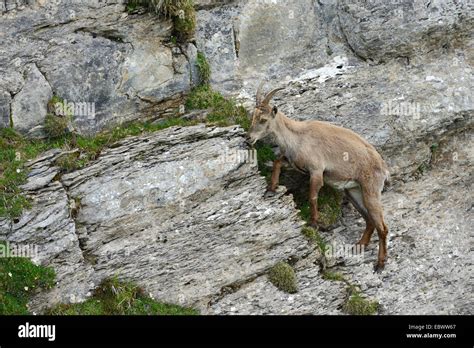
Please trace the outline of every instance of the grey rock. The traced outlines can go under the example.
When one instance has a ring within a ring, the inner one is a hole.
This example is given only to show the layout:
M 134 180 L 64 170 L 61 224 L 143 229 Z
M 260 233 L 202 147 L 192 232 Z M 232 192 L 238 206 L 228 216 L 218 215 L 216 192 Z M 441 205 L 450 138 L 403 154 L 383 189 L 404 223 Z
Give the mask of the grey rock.
M 268 81 L 268 87 L 287 87 L 286 93 L 280 93 L 275 100 L 278 106 L 290 116 L 299 119 L 315 119 L 328 121 L 350 128 L 365 137 L 379 149 L 389 163 L 393 176 L 402 176 L 413 172 L 423 163 L 429 161 L 431 144 L 447 138 L 453 132 L 472 126 L 473 106 L 471 88 L 473 84 L 472 59 L 468 52 L 474 48 L 474 10 L 470 2 L 376 1 L 287 1 L 269 2 L 252 0 L 205 8 L 198 11 L 198 25 L 197 40 L 198 48 L 206 54 L 213 70 L 212 85 L 223 93 L 237 97 L 250 109 L 254 106 L 255 91 L 261 79 Z
M 51 162 L 58 155 L 58 151 L 51 151 L 32 162 L 27 184 L 23 188 L 31 202 L 31 208 L 24 212 L 19 220 L 12 221 L 0 220 L 0 239 L 22 246 L 28 246 L 37 251 L 30 259 L 37 264 L 53 267 L 56 273 L 56 284 L 51 291 L 38 294 L 30 304 L 31 311 L 37 311 L 50 303 L 55 303 L 59 298 L 67 303 L 73 302 L 84 301 L 87 297 L 94 284 L 89 281 L 93 273 L 92 267 L 86 263 L 79 245 L 76 233 L 76 224 L 72 218 L 67 193 L 61 184 L 53 179 L 59 170 L 51 166 Z
M 311 69 L 318 67 L 328 59 L 328 35 L 333 35 L 331 12 L 334 6 L 330 2 L 324 7 L 329 14 L 326 18 L 322 16 L 322 4 L 311 0 L 269 2 L 252 0 L 250 1 L 237 1 L 228 5 L 198 11 L 197 45 L 199 50 L 205 53 L 212 67 L 212 83 L 215 88 L 227 94 L 239 94 L 241 88 L 255 87 L 261 79 L 289 79 Z M 336 44 L 333 48 L 337 51 L 342 45 Z
M 472 133 L 468 132 L 456 137 L 442 149 L 434 168 L 417 180 L 398 184 L 383 195 L 384 212 L 389 230 L 388 253 L 389 257 L 385 270 L 381 273 L 373 273 L 373 267 L 377 258 L 378 240 L 375 233 L 368 248 L 357 254 L 350 250 L 361 236 L 364 226 L 358 223 L 361 218 L 352 206 L 344 205 L 342 225 L 329 231 L 320 233 L 331 249 L 326 253 L 328 271 L 341 273 L 349 283 L 361 289 L 365 297 L 380 304 L 379 314 L 405 315 L 410 314 L 468 315 L 474 313 L 474 302 L 471 294 L 473 262 L 471 241 L 473 218 L 470 212 L 472 198 L 465 193 L 472 191 L 474 180 L 470 167 L 474 158 L 472 151 L 473 141 Z M 297 294 L 286 294 L 275 288 L 264 275 L 244 284 L 240 288 L 213 301 L 205 313 L 230 315 L 273 314 L 342 314 L 341 309 L 347 295 L 347 287 L 343 282 L 325 281 L 320 278 L 317 264 L 322 261 L 320 254 L 314 253 L 295 264 L 299 290 Z
M 11 106 L 11 117 L 14 128 L 23 133 L 27 134 L 35 127 L 43 123 L 47 113 L 47 102 L 51 99 L 52 95 L 51 87 L 41 72 L 40 72 L 35 64 L 30 64 L 25 71 L 25 84 L 21 90 L 14 97 Z
M 341 309 L 346 297 L 346 285 L 342 282 L 333 282 L 324 280 L 319 272 L 319 268 L 315 261 L 316 253 L 296 263 L 298 293 L 288 294 L 275 288 L 268 280 L 267 276 L 262 276 L 242 286 L 236 291 L 216 300 L 205 310 L 205 314 L 226 315 L 330 315 L 341 314 Z
M 3 13 L 17 9 L 21 9 L 23 6 L 28 4 L 34 0 L 5 0 L 1 3 L 0 4 L 0 12 L 4 12 Z
M 238 97 L 251 110 L 257 84 L 264 78 L 270 87 L 287 87 L 274 98 L 274 103 L 291 118 L 325 120 L 353 129 L 374 144 L 385 158 L 394 177 L 394 186 L 382 196 L 389 233 L 389 260 L 385 271 L 375 275 L 372 270 L 377 251 L 377 236 L 363 255 L 320 255 L 301 235 L 301 223 L 291 197 L 282 186 L 274 196 L 264 196 L 266 184 L 252 164 L 231 158 L 235 150 L 248 151 L 241 128 L 176 127 L 160 132 L 126 139 L 107 150 L 86 168 L 60 177 L 54 162 L 62 153 L 54 150 L 29 163 L 29 180 L 22 188 L 32 200 L 32 206 L 16 221 L 0 220 L 0 239 L 40 246 L 34 261 L 55 268 L 59 282 L 53 290 L 38 294 L 30 305 L 35 312 L 59 302 L 83 301 L 103 278 L 115 276 L 138 283 L 158 300 L 197 307 L 205 314 L 342 314 L 341 307 L 347 296 L 346 284 L 322 279 L 318 264 L 343 274 L 349 282 L 358 286 L 368 298 L 381 302 L 380 314 L 473 314 L 472 285 L 472 200 L 468 193 L 472 191 L 472 96 L 473 4 L 463 1 L 279 1 L 197 0 L 198 24 L 195 44 L 175 45 L 169 42 L 171 23 L 147 14 L 126 14 L 120 1 L 54 2 L 39 0 L 1 2 L 0 41 L 0 126 L 9 125 L 10 107 L 26 111 L 29 98 L 38 101 L 35 113 L 20 113 L 19 125 L 28 123 L 27 131 L 39 133 L 49 90 L 71 102 L 94 102 L 95 117 L 74 117 L 80 131 L 87 134 L 126 121 L 143 118 L 158 122 L 183 102 L 183 96 L 199 81 L 195 61 L 198 49 L 205 53 L 212 67 L 212 86 L 227 95 Z M 333 246 L 353 246 L 363 230 L 363 221 L 351 207 L 344 204 L 342 220 L 322 235 Z M 291 261 L 296 270 L 299 292 L 293 295 L 284 294 L 269 282 L 265 272 L 281 259 Z M 291 191 L 306 180 L 286 170 L 281 181 Z M 206 112 L 182 116 L 200 119 Z M 420 164 L 429 169 L 421 176 Z
M 214 87 L 221 91 L 236 90 L 239 86 L 239 81 L 235 81 L 237 56 L 233 23 L 232 18 L 238 14 L 238 10 L 232 6 L 223 8 L 217 7 L 209 11 L 205 10 L 199 11 L 197 15 L 197 24 L 196 37 L 198 50 L 204 53 L 212 69 L 211 81 Z
M 288 89 L 275 98 L 275 104 L 290 117 L 304 120 L 311 119 L 326 121 L 352 129 L 363 136 L 380 150 L 394 176 L 401 176 L 412 173 L 421 164 L 429 161 L 431 154 L 430 149 L 431 145 L 449 137 L 453 133 L 472 127 L 473 122 L 474 108 L 470 87 L 474 82 L 470 67 L 465 59 L 455 54 L 440 54 L 431 58 L 413 62 L 408 66 L 396 61 L 369 67 L 350 67 L 345 59 L 336 60 L 303 79 L 298 79 L 288 84 Z M 449 71 L 444 68 L 449 64 Z
M 52 265 L 58 273 L 58 289 L 42 295 L 31 304 L 37 311 L 56 302 L 71 302 L 70 293 L 75 300 L 83 299 L 86 293 L 104 279 L 115 275 L 135 282 L 162 301 L 205 308 L 211 299 L 219 295 L 223 288 L 261 274 L 282 259 L 305 257 L 312 251 L 301 234 L 301 223 L 291 197 L 281 194 L 271 198 L 263 198 L 266 187 L 265 180 L 257 174 L 255 163 L 232 155 L 247 153 L 243 131 L 239 127 L 219 128 L 194 126 L 185 128 L 174 127 L 158 133 L 128 138 L 112 149 L 104 151 L 99 159 L 86 168 L 63 176 L 60 182 L 54 180 L 58 170 L 53 164 L 60 152 L 53 151 L 30 163 L 30 176 L 25 187 L 33 199 L 32 208 L 23 214 L 20 221 L 2 231 L 7 240 L 41 244 L 40 261 L 46 265 Z M 76 214 L 71 214 L 70 202 L 74 202 Z
M 74 121 L 78 131 L 87 134 L 124 122 L 139 119 L 159 119 L 168 109 L 177 107 L 183 102 L 183 96 L 196 82 L 195 49 L 191 43 L 180 48 L 170 42 L 172 23 L 150 14 L 126 14 L 123 1 L 90 1 L 83 3 L 68 0 L 60 2 L 34 1 L 23 7 L 21 11 L 13 10 L 3 14 L 0 29 L 2 33 L 0 53 L 0 87 L 14 95 L 25 85 L 21 77 L 25 66 L 35 64 L 42 73 L 55 94 L 69 102 L 77 104 L 88 103 L 94 107 L 94 112 L 74 114 Z M 37 122 L 41 116 L 33 116 Z
M 423 55 L 437 49 L 448 46 L 459 45 L 464 41 L 471 40 L 474 23 L 473 13 L 474 7 L 470 1 L 433 1 L 411 0 L 391 2 L 379 0 L 366 2 L 348 1 L 340 2 L 338 14 L 342 30 L 347 41 L 354 53 L 365 59 L 380 61 L 396 57 L 410 57 Z
M 10 125 L 10 112 L 11 96 L 8 92 L 0 90 L 0 127 L 9 127 Z

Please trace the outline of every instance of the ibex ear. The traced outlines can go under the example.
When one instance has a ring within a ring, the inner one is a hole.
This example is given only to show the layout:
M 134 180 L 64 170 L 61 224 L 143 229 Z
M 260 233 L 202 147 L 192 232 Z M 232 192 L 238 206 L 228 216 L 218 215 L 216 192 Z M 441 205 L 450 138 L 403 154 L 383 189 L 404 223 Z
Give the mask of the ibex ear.
M 275 105 L 272 110 L 272 117 L 275 117 L 278 112 L 278 109 Z

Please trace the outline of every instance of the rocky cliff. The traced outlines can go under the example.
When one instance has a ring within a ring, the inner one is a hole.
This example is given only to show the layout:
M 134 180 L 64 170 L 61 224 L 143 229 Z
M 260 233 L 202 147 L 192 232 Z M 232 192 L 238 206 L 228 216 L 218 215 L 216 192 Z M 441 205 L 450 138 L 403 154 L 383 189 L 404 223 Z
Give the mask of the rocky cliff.
M 195 38 L 186 43 L 176 43 L 172 37 L 172 22 L 148 13 L 126 11 L 121 1 L 6 1 L 0 4 L 0 126 L 10 126 L 30 136 L 41 136 L 47 105 L 53 94 L 72 102 L 95 102 L 95 115 L 74 115 L 77 129 L 85 135 L 134 119 L 158 120 L 176 112 L 185 95 L 198 83 L 196 60 L 198 50 L 205 54 L 212 69 L 211 86 L 225 95 L 235 97 L 250 109 L 259 80 L 266 80 L 269 87 L 285 87 L 274 102 L 292 118 L 326 120 L 355 130 L 380 149 L 396 180 L 383 199 L 389 230 L 389 261 L 383 274 L 374 274 L 371 267 L 376 257 L 376 236 L 363 257 L 343 256 L 324 257 L 301 233 L 302 222 L 292 200 L 283 187 L 275 197 L 264 197 L 266 184 L 252 161 L 229 160 L 228 153 L 249 153 L 244 131 L 239 127 L 178 127 L 125 139 L 106 150 L 86 168 L 61 176 L 55 162 L 62 150 L 53 150 L 28 163 L 29 177 L 23 189 L 33 202 L 18 220 L 0 220 L 0 239 L 40 246 L 36 262 L 55 267 L 58 284 L 52 291 L 39 294 L 30 305 L 40 310 L 55 303 L 82 301 L 102 279 L 115 275 L 136 282 L 160 300 L 197 307 L 206 314 L 340 314 L 348 297 L 347 283 L 355 285 L 368 297 L 378 301 L 380 314 L 473 314 L 474 306 L 471 291 L 474 260 L 472 253 L 472 162 L 474 5 L 469 1 L 368 1 L 348 0 L 196 1 L 197 23 Z M 341 219 L 322 235 L 327 244 L 350 245 L 357 241 L 363 228 L 362 219 L 344 202 Z M 279 261 L 286 260 L 295 268 L 299 292 L 287 295 L 268 282 L 266 272 Z M 321 273 L 322 260 L 328 269 L 344 276 L 345 282 L 330 280 Z

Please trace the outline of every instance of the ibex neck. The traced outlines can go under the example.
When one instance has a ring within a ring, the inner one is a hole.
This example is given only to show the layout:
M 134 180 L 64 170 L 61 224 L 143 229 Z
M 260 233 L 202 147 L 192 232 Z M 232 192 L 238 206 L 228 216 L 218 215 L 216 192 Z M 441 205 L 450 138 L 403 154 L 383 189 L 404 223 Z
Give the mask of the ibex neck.
M 291 150 L 297 147 L 299 136 L 302 130 L 301 127 L 301 122 L 291 119 L 282 113 L 278 112 L 276 116 L 275 123 L 275 127 L 274 134 L 275 140 L 280 147 L 286 150 Z

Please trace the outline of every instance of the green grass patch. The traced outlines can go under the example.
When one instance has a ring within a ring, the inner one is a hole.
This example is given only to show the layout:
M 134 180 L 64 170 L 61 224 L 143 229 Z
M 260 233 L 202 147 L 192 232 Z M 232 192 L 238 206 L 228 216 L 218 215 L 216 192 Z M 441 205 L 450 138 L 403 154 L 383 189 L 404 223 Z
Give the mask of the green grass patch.
M 196 13 L 193 0 L 129 0 L 126 9 L 128 12 L 132 12 L 139 6 L 144 7 L 151 11 L 169 18 L 173 21 L 174 31 L 175 37 L 182 41 L 189 39 L 194 33 L 196 25 Z
M 349 289 L 349 296 L 343 306 L 343 311 L 351 315 L 371 315 L 376 314 L 379 308 L 379 303 L 376 301 L 371 301 L 366 299 L 362 297 L 361 292 L 353 288 L 352 285 Z
M 285 292 L 290 293 L 295 293 L 298 291 L 297 286 L 297 281 L 295 272 L 293 268 L 288 264 L 284 261 L 277 263 L 274 267 L 269 270 L 268 277 L 269 281 L 279 289 Z
M 18 218 L 24 208 L 29 206 L 29 201 L 23 196 L 19 186 L 26 182 L 27 174 L 24 169 L 24 164 L 26 159 L 34 157 L 43 151 L 44 147 L 39 143 L 35 141 L 27 141 L 20 135 L 10 128 L 0 128 L 0 218 L 4 217 L 11 219 Z
M 139 7 L 138 2 L 139 1 L 129 1 L 126 6 L 126 10 L 128 13 L 132 13 Z
M 250 120 L 247 111 L 243 106 L 237 105 L 233 99 L 226 99 L 218 92 L 213 90 L 209 85 L 203 85 L 193 89 L 186 101 L 185 105 L 188 110 L 196 110 L 211 109 L 206 120 L 208 124 L 220 126 L 228 126 L 238 124 L 247 131 L 250 127 Z
M 326 227 L 336 223 L 342 215 L 342 210 L 341 205 L 343 196 L 340 192 L 328 186 L 323 186 L 320 190 L 318 196 L 318 202 L 319 220 L 322 225 Z M 306 222 L 310 222 L 311 210 L 306 189 L 299 192 L 294 192 L 293 194 L 296 206 L 300 211 L 300 215 Z
M 318 246 L 319 250 L 324 256 L 329 247 L 326 241 L 322 238 L 317 229 L 316 229 L 312 227 L 306 226 L 302 228 L 302 234 L 311 242 Z
M 266 165 L 269 162 L 273 162 L 276 158 L 273 150 L 271 146 L 262 142 L 258 142 L 254 145 L 257 152 L 257 159 L 258 167 L 260 174 L 266 178 L 268 182 L 270 182 L 272 170 L 272 168 Z
M 67 118 L 62 116 L 57 116 L 53 114 L 47 114 L 45 119 L 44 128 L 46 135 L 51 139 L 59 138 L 64 136 L 69 133 L 68 126 L 69 122 Z
M 61 138 L 69 134 L 72 123 L 73 112 L 64 101 L 63 99 L 56 95 L 54 95 L 49 101 L 47 105 L 48 113 L 46 116 L 44 124 L 44 129 L 45 133 L 49 139 L 56 139 Z
M 48 310 L 46 314 L 57 315 L 195 315 L 199 314 L 196 310 L 175 305 L 161 303 L 156 301 L 146 294 L 140 287 L 128 282 L 122 282 L 114 278 L 104 281 L 94 292 L 93 296 L 89 299 L 82 303 L 72 304 L 60 304 Z
M 27 181 L 27 171 L 25 165 L 27 160 L 33 159 L 43 152 L 55 148 L 70 151 L 77 149 L 74 153 L 65 154 L 56 159 L 55 164 L 65 173 L 85 167 L 89 163 L 97 158 L 103 149 L 127 137 L 162 130 L 174 126 L 189 126 L 198 123 L 197 121 L 178 118 L 168 118 L 153 123 L 145 122 L 134 122 L 122 125 L 89 137 L 76 134 L 64 133 L 59 136 L 52 136 L 42 140 L 26 138 L 11 128 L 0 128 L 0 218 L 14 219 L 19 217 L 24 209 L 31 206 L 19 187 Z
M 54 286 L 55 280 L 55 274 L 52 268 L 34 265 L 28 258 L 20 257 L 3 257 L 8 255 L 8 244 L 0 241 L 0 315 L 18 315 L 29 314 L 27 304 L 31 296 L 40 289 L 49 289 Z
M 338 272 L 334 272 L 327 270 L 325 270 L 322 275 L 323 279 L 333 281 L 339 281 L 346 282 L 346 280 L 342 274 Z
M 84 157 L 81 161 L 78 153 L 66 153 L 68 154 L 63 154 L 58 157 L 55 161 L 55 165 L 56 165 L 61 168 L 63 172 L 71 172 L 84 166 L 87 161 Z
M 208 85 L 210 81 L 211 73 L 211 69 L 209 64 L 205 56 L 202 52 L 198 52 L 197 54 L 196 65 L 198 69 L 199 73 L 200 83 L 202 85 Z
M 83 168 L 98 157 L 102 150 L 129 136 L 136 136 L 144 133 L 158 131 L 174 126 L 189 126 L 197 124 L 199 120 L 188 120 L 177 117 L 171 117 L 153 122 L 135 122 L 127 123 L 91 136 L 83 136 L 67 131 L 66 118 L 54 114 L 58 104 L 63 101 L 55 95 L 48 104 L 49 113 L 44 126 L 48 137 L 42 140 L 34 139 L 27 139 L 11 128 L 0 128 L 0 218 L 16 219 L 20 216 L 23 210 L 29 207 L 29 201 L 21 191 L 20 186 L 26 182 L 27 172 L 25 165 L 27 160 L 35 158 L 41 153 L 50 149 L 57 148 L 71 153 L 64 154 L 57 158 L 55 164 L 60 168 L 62 173 L 66 173 Z M 186 108 L 191 109 L 210 109 L 205 123 L 220 126 L 226 126 L 238 124 L 248 131 L 250 121 L 244 107 L 237 105 L 235 101 L 226 99 L 219 93 L 212 90 L 207 84 L 196 88 L 192 91 L 186 101 Z
M 168 0 L 164 0 L 164 3 L 173 3 L 178 4 L 171 6 L 170 12 L 172 13 L 171 17 L 173 21 L 174 31 L 175 34 L 180 41 L 185 41 L 191 38 L 195 32 L 196 22 L 196 12 L 194 8 L 194 4 L 192 0 L 176 0 L 172 1 Z

